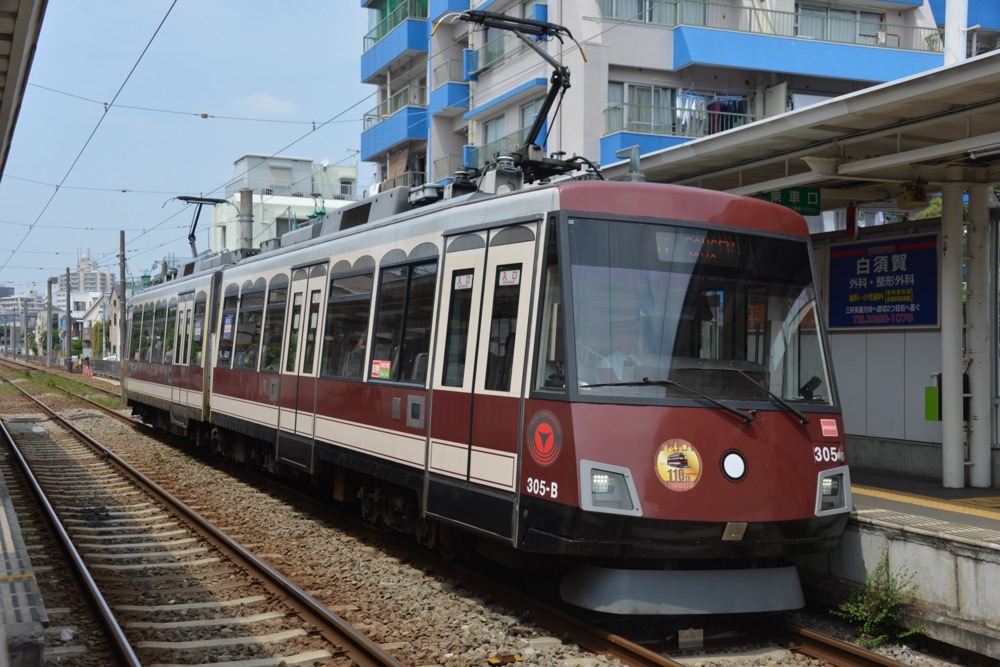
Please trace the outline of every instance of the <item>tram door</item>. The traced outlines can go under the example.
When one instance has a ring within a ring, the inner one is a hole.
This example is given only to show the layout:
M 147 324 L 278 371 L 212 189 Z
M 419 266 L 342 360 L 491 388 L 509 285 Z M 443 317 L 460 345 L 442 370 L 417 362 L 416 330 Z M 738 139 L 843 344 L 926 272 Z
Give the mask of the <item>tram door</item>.
M 284 348 L 282 359 L 278 425 L 277 458 L 284 463 L 310 471 L 313 465 L 313 441 L 315 430 L 315 415 L 320 346 L 319 329 L 324 319 L 323 309 L 326 302 L 327 266 L 326 262 L 294 269 L 289 292 L 290 296 L 286 313 Z
M 171 402 L 172 406 L 187 406 L 189 399 L 189 391 L 187 365 L 187 352 L 189 348 L 191 334 L 190 330 L 194 295 L 192 291 L 188 293 L 179 295 L 176 316 L 177 320 L 176 329 L 176 342 L 174 348 L 174 365 L 171 370 L 172 376 L 171 386 L 172 398 Z
M 521 406 L 523 399 L 525 357 L 537 231 L 536 223 L 494 229 L 480 234 L 459 236 L 449 242 L 444 264 L 446 288 L 441 303 L 439 334 L 435 356 L 431 425 L 427 475 L 426 512 L 472 525 L 506 538 L 512 538 L 514 494 L 517 488 L 517 454 Z

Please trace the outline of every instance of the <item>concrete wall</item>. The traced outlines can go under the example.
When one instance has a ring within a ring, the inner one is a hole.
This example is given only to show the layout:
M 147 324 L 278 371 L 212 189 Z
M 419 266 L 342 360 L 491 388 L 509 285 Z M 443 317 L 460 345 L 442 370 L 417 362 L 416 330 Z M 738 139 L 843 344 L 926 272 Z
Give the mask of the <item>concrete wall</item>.
M 924 626 L 924 635 L 987 656 L 1000 659 L 1000 596 L 995 595 L 996 582 L 1000 581 L 1000 533 L 991 530 L 961 529 L 972 538 L 938 536 L 938 528 L 943 522 L 900 514 L 884 510 L 868 509 L 857 512 L 858 519 L 852 518 L 837 550 L 829 554 L 800 559 L 799 565 L 807 595 L 831 603 L 846 596 L 848 591 L 864 582 L 866 572 L 874 572 L 883 554 L 888 553 L 889 572 L 898 578 L 913 574 L 912 583 L 916 586 L 914 604 L 907 608 L 904 620 L 908 627 Z

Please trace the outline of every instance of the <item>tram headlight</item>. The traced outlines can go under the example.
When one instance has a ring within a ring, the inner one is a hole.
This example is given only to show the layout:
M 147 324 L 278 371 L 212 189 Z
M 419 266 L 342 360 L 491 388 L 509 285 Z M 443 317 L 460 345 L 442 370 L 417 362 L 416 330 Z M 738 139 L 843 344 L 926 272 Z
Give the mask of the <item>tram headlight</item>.
M 591 481 L 592 503 L 594 507 L 599 507 L 623 510 L 632 510 L 634 506 L 629 493 L 625 474 L 598 469 L 592 469 L 591 474 Z
M 586 460 L 579 460 L 579 499 L 581 508 L 585 511 L 613 514 L 622 514 L 635 517 L 644 515 L 630 468 L 609 463 Z
M 849 470 L 846 466 L 836 468 L 819 472 L 816 502 L 816 516 L 848 512 L 852 509 Z
M 615 480 L 613 475 L 605 471 L 593 470 L 591 478 L 592 492 L 595 496 L 613 493 L 615 489 Z

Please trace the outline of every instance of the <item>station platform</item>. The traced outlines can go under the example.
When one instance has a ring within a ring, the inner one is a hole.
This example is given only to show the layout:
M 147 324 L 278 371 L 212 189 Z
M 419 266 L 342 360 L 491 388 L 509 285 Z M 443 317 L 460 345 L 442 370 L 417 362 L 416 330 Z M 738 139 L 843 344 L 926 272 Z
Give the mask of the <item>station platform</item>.
M 44 665 L 44 629 L 48 624 L 48 619 L 23 537 L 23 533 L 10 498 L 4 478 L 0 473 L 0 665 L 10 665 L 14 667 L 31 667 Z M 7 461 L 0 464 L 6 467 Z
M 1000 660 L 1000 599 L 995 590 L 1000 578 L 1000 490 L 993 488 L 944 489 L 940 481 L 908 477 L 898 474 L 851 467 L 854 510 L 838 549 L 828 555 L 807 557 L 799 561 L 804 586 L 811 597 L 826 600 L 842 597 L 852 587 L 864 583 L 866 573 L 873 572 L 884 555 L 888 556 L 889 572 L 903 582 L 909 575 L 915 598 L 904 616 L 908 627 L 924 626 L 924 634 L 933 639 Z

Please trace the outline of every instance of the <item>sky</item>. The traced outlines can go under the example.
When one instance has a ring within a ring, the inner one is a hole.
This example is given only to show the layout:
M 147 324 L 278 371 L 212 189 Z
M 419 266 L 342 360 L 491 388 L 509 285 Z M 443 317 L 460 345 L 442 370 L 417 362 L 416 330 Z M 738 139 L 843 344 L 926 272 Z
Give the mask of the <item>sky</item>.
M 284 155 L 337 165 L 356 165 L 364 114 L 376 105 L 375 86 L 360 84 L 360 59 L 369 16 L 357 0 L 49 0 L 0 189 L 0 283 L 20 293 L 33 288 L 44 295 L 48 278 L 75 269 L 80 252 L 88 253 L 106 270 L 118 275 L 119 230 L 125 230 L 127 273 L 136 279 L 166 255 L 191 256 L 187 237 L 194 210 L 171 198 L 183 195 L 224 197 L 224 185 L 235 177 L 234 161 L 247 154 Z M 208 250 L 211 210 L 204 208 L 198 224 L 198 250 Z M 372 175 L 371 165 L 359 163 L 359 189 L 369 186 Z

